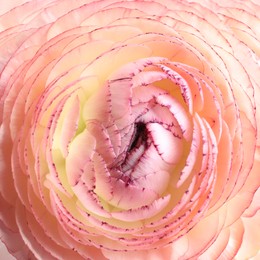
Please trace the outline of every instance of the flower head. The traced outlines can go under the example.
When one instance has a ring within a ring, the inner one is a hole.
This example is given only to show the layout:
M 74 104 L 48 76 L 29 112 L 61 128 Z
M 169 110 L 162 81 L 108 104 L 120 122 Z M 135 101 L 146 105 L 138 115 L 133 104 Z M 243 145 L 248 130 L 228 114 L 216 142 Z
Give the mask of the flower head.
M 0 167 L 0 222 L 1 238 L 11 253 L 19 259 L 90 259 L 192 259 L 200 257 L 207 259 L 243 259 L 259 255 L 259 234 L 253 229 L 260 224 L 259 206 L 260 128 L 258 117 L 260 109 L 259 62 L 259 4 L 249 1 L 163 1 L 120 1 L 56 0 L 39 1 L 33 0 L 19 5 L 0 16 L 0 103 L 1 112 Z

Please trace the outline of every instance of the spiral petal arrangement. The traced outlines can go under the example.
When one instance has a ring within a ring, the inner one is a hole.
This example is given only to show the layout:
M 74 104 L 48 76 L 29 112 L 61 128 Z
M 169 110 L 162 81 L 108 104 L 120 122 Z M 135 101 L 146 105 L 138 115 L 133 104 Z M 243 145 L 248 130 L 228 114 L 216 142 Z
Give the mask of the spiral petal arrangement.
M 259 234 L 251 232 L 260 223 L 259 208 L 260 130 L 259 119 L 260 114 L 259 57 L 259 5 L 255 2 L 232 1 L 230 5 L 224 1 L 143 1 L 123 1 L 57 0 L 37 1 L 33 0 L 20 5 L 0 16 L 0 106 L 1 112 L 0 167 L 0 234 L 9 251 L 18 259 L 70 259 L 156 259 L 234 259 L 243 259 L 259 255 Z

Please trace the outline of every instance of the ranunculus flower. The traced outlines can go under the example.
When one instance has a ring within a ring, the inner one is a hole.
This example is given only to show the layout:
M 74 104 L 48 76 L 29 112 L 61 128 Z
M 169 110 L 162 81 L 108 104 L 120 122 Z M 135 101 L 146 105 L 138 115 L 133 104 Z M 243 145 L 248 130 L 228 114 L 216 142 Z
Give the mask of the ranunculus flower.
M 260 8 L 256 1 L 221 0 L 209 1 L 154 0 L 140 1 L 106 0 L 102 1 L 82 0 L 33 0 L 26 3 L 22 1 L 2 1 L 0 21 L 0 99 L 1 119 L 0 137 L 0 237 L 10 253 L 18 259 L 152 259 L 174 260 L 179 259 L 238 259 L 259 258 L 260 240 L 259 188 L 260 180 L 260 140 L 259 31 Z

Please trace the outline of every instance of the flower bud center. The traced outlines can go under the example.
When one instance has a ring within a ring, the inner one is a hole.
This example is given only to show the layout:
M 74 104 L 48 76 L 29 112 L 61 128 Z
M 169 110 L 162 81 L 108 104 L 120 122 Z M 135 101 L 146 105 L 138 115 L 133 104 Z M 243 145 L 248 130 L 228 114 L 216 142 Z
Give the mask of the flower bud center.
M 142 145 L 146 146 L 147 144 L 147 131 L 145 123 L 141 122 L 137 122 L 135 125 L 135 128 L 132 139 L 128 152 L 130 153 L 133 149 L 138 148 Z
M 133 171 L 135 167 L 138 163 L 140 159 L 149 145 L 148 138 L 148 134 L 147 129 L 145 123 L 141 122 L 136 122 L 135 126 L 131 141 L 130 141 L 128 150 L 127 151 L 124 160 L 120 163 L 120 168 L 123 173 L 125 173 L 129 171 Z

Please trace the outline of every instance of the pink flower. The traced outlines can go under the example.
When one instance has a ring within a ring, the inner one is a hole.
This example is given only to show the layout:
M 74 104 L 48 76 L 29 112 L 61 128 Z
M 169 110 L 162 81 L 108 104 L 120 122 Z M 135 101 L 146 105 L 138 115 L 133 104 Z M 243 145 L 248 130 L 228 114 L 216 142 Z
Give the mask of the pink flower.
M 259 18 L 260 8 L 256 1 L 185 1 L 177 0 L 131 1 L 51 0 L 1 3 L 0 30 L 0 123 L 0 237 L 10 253 L 18 259 L 228 259 L 259 258 L 260 241 L 259 186 L 260 153 Z

